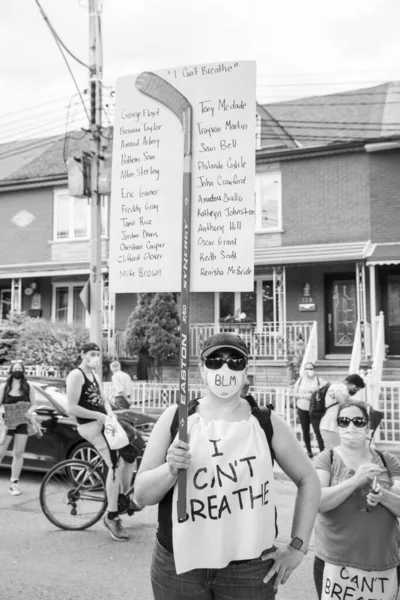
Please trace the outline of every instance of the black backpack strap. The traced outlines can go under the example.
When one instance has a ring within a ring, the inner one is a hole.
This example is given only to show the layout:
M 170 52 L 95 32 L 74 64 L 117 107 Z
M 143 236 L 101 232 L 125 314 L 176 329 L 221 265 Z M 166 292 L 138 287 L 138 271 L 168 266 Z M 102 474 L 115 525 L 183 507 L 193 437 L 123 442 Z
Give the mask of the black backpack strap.
M 270 405 L 264 407 L 260 407 L 251 395 L 247 395 L 246 398 L 251 408 L 252 413 L 257 419 L 266 436 L 270 451 L 272 460 L 274 463 L 275 455 L 272 446 L 273 428 L 270 416 L 274 406 Z M 174 439 L 179 429 L 179 405 L 177 405 L 175 413 L 171 423 L 170 430 L 172 439 Z M 189 402 L 188 409 L 188 416 L 195 413 L 198 403 L 198 399 L 194 399 Z
M 333 463 L 333 457 L 334 453 L 333 449 L 331 449 L 329 450 L 330 458 L 330 462 L 332 466 Z
M 260 407 L 255 400 L 251 395 L 247 395 L 246 398 L 251 408 L 252 413 L 257 419 L 266 436 L 268 445 L 269 446 L 272 462 L 276 459 L 272 445 L 273 432 L 273 428 L 271 420 L 271 410 L 273 410 L 273 406 L 271 404 L 264 407 Z
M 176 411 L 172 420 L 170 428 L 171 435 L 172 439 L 174 439 L 178 431 L 179 427 L 179 404 L 177 404 L 176 407 Z M 188 407 L 188 416 L 189 416 L 195 412 L 198 404 L 198 399 L 194 399 L 189 402 Z
M 375 451 L 379 456 L 380 457 L 383 464 L 386 469 L 388 470 L 390 476 L 390 473 L 387 467 L 387 465 L 386 461 L 384 457 L 384 454 L 380 451 L 376 449 L 375 450 Z

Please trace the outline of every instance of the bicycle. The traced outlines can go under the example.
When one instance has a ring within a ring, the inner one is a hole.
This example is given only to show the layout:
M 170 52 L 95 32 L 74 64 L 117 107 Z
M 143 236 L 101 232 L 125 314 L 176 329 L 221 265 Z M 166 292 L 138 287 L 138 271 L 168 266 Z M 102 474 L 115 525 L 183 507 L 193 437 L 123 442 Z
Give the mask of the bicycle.
M 105 482 L 107 469 L 103 458 L 99 456 L 90 463 L 79 459 L 67 459 L 52 467 L 46 474 L 41 484 L 39 498 L 42 511 L 49 521 L 58 528 L 66 530 L 83 530 L 89 528 L 100 520 L 106 511 L 107 506 L 106 487 Z M 134 471 L 131 485 L 125 494 L 120 493 L 118 500 L 118 513 L 132 515 L 135 511 L 134 506 L 130 497 L 134 490 L 134 483 L 137 471 Z M 142 424 L 135 428 L 147 427 L 148 424 Z

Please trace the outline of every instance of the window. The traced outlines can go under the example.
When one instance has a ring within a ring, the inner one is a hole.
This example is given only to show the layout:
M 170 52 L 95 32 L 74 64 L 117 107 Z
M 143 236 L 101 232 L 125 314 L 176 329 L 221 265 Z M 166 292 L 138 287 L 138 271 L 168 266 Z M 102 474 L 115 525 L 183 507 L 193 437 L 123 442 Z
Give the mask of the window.
M 55 285 L 53 289 L 53 318 L 57 321 L 62 321 L 71 324 L 77 324 L 86 325 L 87 314 L 79 296 L 83 288 L 83 283 L 64 283 Z
M 282 227 L 282 205 L 281 182 L 281 174 L 277 172 L 256 173 L 256 230 L 271 231 L 281 231 Z
M 258 283 L 254 282 L 254 292 L 240 292 L 240 307 L 241 315 L 242 319 L 248 322 L 256 322 L 257 288 L 257 284 Z
M 67 189 L 56 191 L 54 195 L 54 240 L 61 240 L 86 239 L 90 236 L 90 216 L 89 201 L 87 197 L 78 197 L 70 196 Z M 101 236 L 107 235 L 108 229 L 108 196 L 100 196 L 101 206 L 101 221 L 102 227 Z
M 225 321 L 233 320 L 235 312 L 235 292 L 220 292 L 219 295 L 219 310 L 220 320 Z

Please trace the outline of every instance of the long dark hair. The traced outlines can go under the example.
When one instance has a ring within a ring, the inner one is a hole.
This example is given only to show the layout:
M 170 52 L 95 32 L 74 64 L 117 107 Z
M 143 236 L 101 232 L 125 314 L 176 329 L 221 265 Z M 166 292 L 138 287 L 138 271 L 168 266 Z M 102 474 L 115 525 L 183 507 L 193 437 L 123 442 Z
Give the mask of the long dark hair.
M 22 362 L 20 362 L 22 369 L 22 377 L 20 380 L 20 387 L 21 395 L 29 399 L 30 397 L 30 385 L 26 379 L 25 372 L 25 368 Z M 12 385 L 12 381 L 13 377 L 12 375 L 14 371 L 14 363 L 10 366 L 8 378 L 7 378 L 4 390 L 4 397 L 10 392 Z

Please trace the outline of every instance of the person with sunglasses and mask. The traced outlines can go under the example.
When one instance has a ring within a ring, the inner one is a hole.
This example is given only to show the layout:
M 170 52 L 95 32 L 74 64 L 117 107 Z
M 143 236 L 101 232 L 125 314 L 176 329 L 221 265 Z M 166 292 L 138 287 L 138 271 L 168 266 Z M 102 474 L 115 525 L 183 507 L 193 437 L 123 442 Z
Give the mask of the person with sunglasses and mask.
M 341 443 L 336 448 L 322 452 L 313 460 L 322 486 L 322 495 L 315 530 L 315 546 L 314 578 L 319 600 L 333 597 L 348 598 L 376 598 L 380 600 L 395 600 L 399 585 L 398 570 L 400 562 L 400 532 L 398 521 L 400 514 L 400 497 L 391 491 L 395 477 L 400 476 L 400 462 L 392 453 L 373 450 L 368 443 L 368 405 L 347 401 L 338 408 L 337 423 Z
M 189 403 L 188 422 L 189 444 L 178 439 L 178 408 L 175 404 L 164 411 L 154 428 L 144 454 L 135 483 L 136 498 L 141 505 L 159 505 L 157 539 L 152 561 L 151 578 L 155 600 L 219 600 L 246 598 L 250 600 L 273 600 L 279 585 L 285 582 L 301 561 L 307 549 L 319 502 L 320 486 L 315 471 L 286 423 L 270 410 L 261 411 L 253 399 L 241 397 L 247 381 L 248 349 L 243 339 L 231 333 L 218 333 L 206 340 L 201 351 L 200 373 L 204 383 L 203 397 Z M 292 541 L 277 550 L 274 546 L 276 534 L 276 500 L 274 487 L 273 458 L 298 487 L 297 498 L 292 527 Z M 187 474 L 187 518 L 179 522 L 177 514 L 177 478 L 183 468 Z
M 303 434 L 303 438 L 307 453 L 310 458 L 313 458 L 310 435 L 310 424 L 313 427 L 320 451 L 324 450 L 324 443 L 320 432 L 319 423 L 311 420 L 309 411 L 311 395 L 327 383 L 323 378 L 317 376 L 315 372 L 315 365 L 311 362 L 306 362 L 304 369 L 304 373 L 295 383 L 291 391 L 292 396 L 296 399 L 297 414 Z
M 7 428 L 5 437 L 3 442 L 0 446 L 0 463 L 3 458 L 11 441 L 13 440 L 13 455 L 11 469 L 11 475 L 9 491 L 14 496 L 20 495 L 19 480 L 23 465 L 23 458 L 28 438 L 30 432 L 28 427 L 33 425 L 33 418 L 32 414 L 35 409 L 35 397 L 33 388 L 26 379 L 24 366 L 21 361 L 14 361 L 11 365 L 7 379 L 0 389 L 0 406 L 3 406 L 5 424 Z
M 325 404 L 326 410 L 320 421 L 320 430 L 325 448 L 332 449 L 340 444 L 340 440 L 337 423 L 337 418 L 339 407 L 356 394 L 359 390 L 364 389 L 365 385 L 363 378 L 357 374 L 350 374 L 341 383 L 334 383 L 330 385 L 326 393 L 325 400 Z

